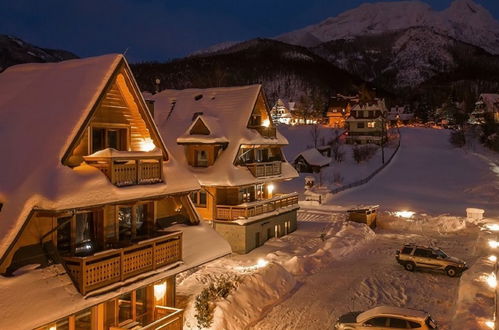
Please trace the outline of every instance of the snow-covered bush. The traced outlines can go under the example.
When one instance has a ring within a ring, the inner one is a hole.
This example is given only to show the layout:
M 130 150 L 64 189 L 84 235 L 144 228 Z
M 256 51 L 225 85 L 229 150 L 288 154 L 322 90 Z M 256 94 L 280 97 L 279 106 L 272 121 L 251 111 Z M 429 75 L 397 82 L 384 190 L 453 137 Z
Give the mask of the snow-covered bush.
M 236 288 L 237 284 L 241 280 L 239 276 L 232 274 L 223 274 L 214 278 L 207 288 L 206 286 L 195 299 L 195 308 L 196 312 L 195 316 L 197 320 L 198 327 L 203 328 L 209 328 L 213 322 L 213 315 L 216 301 L 220 299 L 226 299 L 232 289 Z

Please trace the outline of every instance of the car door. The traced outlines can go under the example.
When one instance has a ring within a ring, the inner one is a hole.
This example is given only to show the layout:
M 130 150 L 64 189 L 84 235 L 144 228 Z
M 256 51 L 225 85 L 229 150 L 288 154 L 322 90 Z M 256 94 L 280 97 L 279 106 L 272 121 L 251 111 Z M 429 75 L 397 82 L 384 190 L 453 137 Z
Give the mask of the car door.
M 433 268 L 434 266 L 434 260 L 431 258 L 432 254 L 428 249 L 421 248 L 417 248 L 414 252 L 415 262 L 417 267 Z

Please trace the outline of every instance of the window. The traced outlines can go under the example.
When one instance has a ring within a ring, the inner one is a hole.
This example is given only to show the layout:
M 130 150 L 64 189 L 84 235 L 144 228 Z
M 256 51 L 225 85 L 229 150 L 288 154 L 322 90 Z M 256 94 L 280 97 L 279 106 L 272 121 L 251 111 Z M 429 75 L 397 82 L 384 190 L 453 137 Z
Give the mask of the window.
M 257 200 L 264 199 L 264 185 L 262 184 L 258 184 L 256 187 L 256 198 Z
M 252 115 L 250 119 L 249 126 L 261 126 L 261 116 L 257 115 Z
M 91 313 L 91 309 L 89 308 L 80 312 L 75 315 L 75 325 L 74 329 L 77 330 L 83 330 L 90 329 L 92 328 Z
M 208 165 L 208 159 L 207 152 L 204 150 L 195 150 L 195 166 L 198 167 L 207 167 Z
M 402 329 L 406 329 L 407 328 L 407 324 L 406 320 L 397 318 L 390 318 L 390 328 Z
M 116 128 L 96 127 L 92 127 L 92 134 L 91 153 L 108 148 L 112 148 L 118 150 L 126 151 L 128 148 L 128 130 L 125 128 Z
M 93 213 L 87 212 L 89 213 L 81 213 L 76 215 L 76 225 L 75 248 L 75 255 L 88 255 L 92 253 L 95 248 L 94 246 L 95 242 L 94 231 L 94 220 Z
M 193 203 L 196 207 L 206 207 L 207 205 L 207 195 L 206 191 L 201 190 L 201 191 L 191 193 L 191 195 L 190 196 Z
M 267 162 L 268 160 L 268 149 L 256 149 L 256 157 L 255 157 L 257 162 Z
M 120 207 L 119 210 L 118 214 L 119 232 L 119 237 L 120 241 L 125 240 L 130 240 L 132 237 L 132 208 L 131 206 L 129 207 Z
M 414 253 L 414 256 L 421 257 L 425 258 L 430 257 L 432 256 L 432 252 L 426 249 L 416 249 Z
M 409 328 L 413 329 L 417 328 L 421 328 L 421 324 L 420 324 L 416 322 L 411 321 L 407 321 L 409 326 Z
M 383 327 L 387 326 L 387 321 L 389 320 L 385 317 L 376 317 L 374 318 L 369 320 L 365 322 L 365 325 L 376 326 L 381 326 Z
M 402 250 L 402 254 L 409 254 L 411 253 L 413 248 L 409 247 L 404 247 Z
M 68 255 L 85 256 L 93 254 L 98 249 L 96 238 L 96 225 L 94 212 L 86 212 L 84 213 L 78 213 L 74 216 L 62 217 L 57 219 L 58 226 L 57 231 L 57 246 L 58 252 L 62 255 Z
M 364 122 L 360 122 L 358 123 L 357 124 L 357 128 L 362 129 L 366 126 L 365 125 Z
M 58 226 L 57 233 L 57 249 L 61 255 L 69 255 L 72 253 L 71 248 L 71 221 L 72 217 L 63 217 L 57 219 Z
M 239 200 L 243 203 L 245 203 L 250 202 L 254 200 L 254 187 L 246 187 L 244 188 L 240 188 L 239 193 L 240 197 Z
M 375 128 L 375 122 L 368 122 L 367 125 L 368 128 Z

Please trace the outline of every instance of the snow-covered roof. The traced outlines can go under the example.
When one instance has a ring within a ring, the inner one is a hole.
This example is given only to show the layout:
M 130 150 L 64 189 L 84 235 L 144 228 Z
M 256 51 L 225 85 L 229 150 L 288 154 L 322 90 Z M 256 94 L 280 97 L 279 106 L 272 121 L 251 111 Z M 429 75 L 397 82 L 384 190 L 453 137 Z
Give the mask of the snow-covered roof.
M 396 307 L 386 306 L 379 306 L 364 312 L 358 315 L 356 320 L 358 323 L 362 323 L 374 317 L 379 316 L 395 316 L 399 315 L 416 318 L 425 318 L 429 315 L 426 312 L 407 308 Z
M 90 113 L 110 79 L 123 62 L 128 69 L 124 56 L 117 54 L 96 57 L 64 61 L 59 63 L 27 64 L 10 67 L 0 75 L 0 146 L 2 161 L 0 176 L 0 203 L 4 203 L 0 215 L 0 257 L 2 256 L 20 229 L 32 209 L 57 210 L 90 206 L 127 199 L 144 198 L 166 194 L 197 189 L 199 185 L 193 176 L 171 157 L 163 166 L 165 182 L 152 185 L 121 188 L 113 186 L 104 174 L 95 168 L 84 164 L 72 169 L 60 163 L 62 158 Z
M 257 130 L 246 128 L 258 97 L 261 91 L 261 85 L 250 85 L 248 86 L 201 89 L 167 90 L 149 97 L 155 101 L 155 116 L 156 122 L 170 152 L 187 168 L 197 177 L 202 186 L 235 186 L 275 180 L 293 178 L 298 176 L 296 170 L 287 162 L 282 162 L 282 174 L 275 177 L 255 178 L 247 168 L 233 165 L 241 145 L 288 145 L 287 139 L 277 131 L 276 138 L 264 138 Z M 202 112 L 203 118 L 209 118 L 207 125 L 212 133 L 219 137 L 226 137 L 229 142 L 227 147 L 216 160 L 214 165 L 206 168 L 196 168 L 189 166 L 185 157 L 184 146 L 176 143 L 177 138 L 182 136 L 179 142 L 184 142 L 186 128 L 191 127 L 193 116 L 197 112 Z M 172 102 L 175 103 L 172 111 Z M 217 128 L 217 132 L 211 131 Z
M 487 93 L 483 93 L 482 95 L 481 93 L 479 100 L 485 103 L 486 107 L 488 112 L 493 112 L 495 108 L 499 107 L 497 105 L 499 102 L 499 94 Z
M 42 269 L 30 270 L 13 277 L 0 277 L 0 309 L 5 317 L 0 317 L 0 329 L 33 329 L 81 310 L 113 298 L 137 288 L 142 287 L 169 276 L 179 273 L 230 253 L 231 249 L 228 243 L 215 231 L 209 225 L 202 221 L 199 225 L 188 226 L 184 225 L 178 225 L 168 228 L 168 230 L 181 230 L 183 234 L 182 241 L 183 263 L 174 268 L 170 265 L 143 275 L 149 277 L 145 278 L 141 275 L 130 279 L 130 284 L 103 294 L 96 296 L 83 297 L 76 289 L 68 276 L 59 264 Z
M 360 103 L 356 104 L 352 107 L 352 111 L 357 110 L 379 110 L 383 112 L 387 111 L 384 99 L 377 99 L 373 102 L 365 103 Z
M 185 132 L 176 139 L 177 143 L 226 143 L 230 141 L 223 135 L 223 131 L 220 124 L 219 120 L 215 117 L 210 116 L 202 114 L 198 116 L 187 129 Z M 191 131 L 199 119 L 201 120 L 209 131 L 210 133 L 206 135 L 202 134 L 191 134 Z
M 300 156 L 304 158 L 307 163 L 312 166 L 317 166 L 321 167 L 330 165 L 331 159 L 331 158 L 326 157 L 321 154 L 316 148 L 312 148 L 302 152 L 295 157 L 295 162 Z

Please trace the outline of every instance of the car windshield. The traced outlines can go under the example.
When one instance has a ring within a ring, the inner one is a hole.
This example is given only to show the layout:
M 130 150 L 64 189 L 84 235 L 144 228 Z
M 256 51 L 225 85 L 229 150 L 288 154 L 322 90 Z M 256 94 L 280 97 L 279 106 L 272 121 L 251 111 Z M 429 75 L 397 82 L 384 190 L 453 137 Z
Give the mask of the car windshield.
M 441 259 L 445 259 L 448 258 L 448 254 L 447 256 L 446 253 L 441 250 L 434 250 L 434 254 L 437 256 L 443 258 Z

